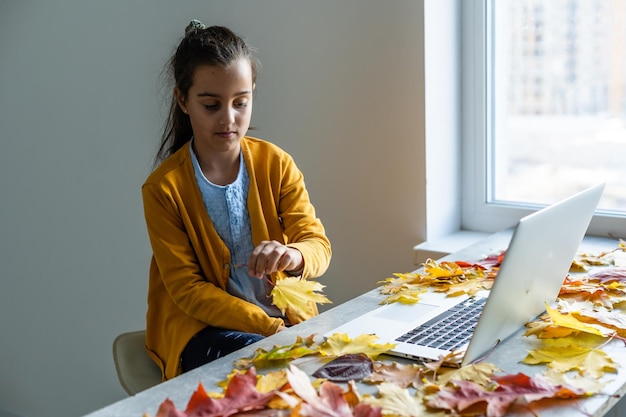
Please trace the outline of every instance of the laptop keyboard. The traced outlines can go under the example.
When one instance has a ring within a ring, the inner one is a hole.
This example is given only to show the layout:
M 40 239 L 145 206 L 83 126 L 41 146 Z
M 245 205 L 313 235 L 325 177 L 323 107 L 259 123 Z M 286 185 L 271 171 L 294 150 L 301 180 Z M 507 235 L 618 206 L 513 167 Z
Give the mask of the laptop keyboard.
M 436 317 L 404 334 L 395 340 L 399 342 L 403 342 L 447 350 L 453 350 L 458 348 L 469 342 L 476 326 L 486 300 L 484 297 L 473 297 L 462 303 L 458 304 Z

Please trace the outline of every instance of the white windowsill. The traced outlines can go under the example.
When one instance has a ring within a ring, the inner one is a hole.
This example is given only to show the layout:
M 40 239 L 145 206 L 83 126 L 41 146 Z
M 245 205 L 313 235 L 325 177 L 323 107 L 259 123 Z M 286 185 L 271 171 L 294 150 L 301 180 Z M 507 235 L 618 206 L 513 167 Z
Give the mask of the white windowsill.
M 492 233 L 469 231 L 463 231 L 461 230 L 433 240 L 424 242 L 413 247 L 415 265 L 420 265 L 428 259 L 438 259 L 460 250 L 476 243 L 491 235 Z

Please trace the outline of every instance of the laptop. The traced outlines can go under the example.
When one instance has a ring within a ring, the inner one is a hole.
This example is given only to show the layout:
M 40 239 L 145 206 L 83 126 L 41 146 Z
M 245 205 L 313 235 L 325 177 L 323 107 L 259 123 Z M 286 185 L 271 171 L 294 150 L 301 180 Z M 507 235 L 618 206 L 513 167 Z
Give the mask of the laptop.
M 515 227 L 507 250 L 493 285 L 490 291 L 482 291 L 473 296 L 449 297 L 442 293 L 428 292 L 420 296 L 420 302 L 413 304 L 394 303 L 383 305 L 326 333 L 326 338 L 338 332 L 354 338 L 362 334 L 377 334 L 377 343 L 392 343 L 396 345 L 388 354 L 424 361 L 438 360 L 454 351 L 449 366 L 462 366 L 472 363 L 529 322 L 545 311 L 545 305 L 555 301 L 592 218 L 605 184 L 598 184 L 557 203 L 522 218 Z

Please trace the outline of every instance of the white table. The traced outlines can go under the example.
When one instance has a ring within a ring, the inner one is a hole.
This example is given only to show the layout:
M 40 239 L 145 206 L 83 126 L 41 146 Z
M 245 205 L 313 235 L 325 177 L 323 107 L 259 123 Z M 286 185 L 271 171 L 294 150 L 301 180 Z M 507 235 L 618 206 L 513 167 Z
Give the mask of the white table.
M 265 339 L 199 368 L 133 396 L 110 405 L 88 415 L 88 417 L 141 417 L 146 413 L 150 416 L 154 417 L 159 406 L 166 398 L 171 399 L 179 410 L 184 410 L 192 394 L 201 381 L 207 391 L 222 391 L 215 384 L 223 380 L 233 369 L 235 360 L 245 357 L 251 357 L 257 348 L 262 347 L 268 350 L 277 345 L 288 345 L 294 343 L 298 336 L 306 337 L 312 334 L 320 335 L 378 306 L 383 297 L 376 288 L 349 301 L 326 311 L 314 318 Z M 626 348 L 622 342 L 614 341 L 603 348 L 620 366 L 618 374 L 607 374 L 604 378 L 609 381 L 605 391 L 608 395 L 599 395 L 575 402 L 571 401 L 543 401 L 541 409 L 533 408 L 543 417 L 576 417 L 617 415 L 613 408 L 626 390 Z M 491 355 L 488 361 L 495 364 L 503 371 L 510 374 L 522 372 L 532 376 L 542 370 L 537 367 L 518 363 L 526 356 L 528 349 L 532 348 L 533 338 L 522 337 L 524 329 L 520 328 L 518 332 L 500 344 Z M 476 244 L 443 258 L 447 260 L 478 260 L 488 255 L 492 255 L 507 248 L 511 232 L 500 232 Z M 582 251 L 598 253 L 605 249 L 613 249 L 618 245 L 616 240 L 587 237 L 581 247 Z M 359 384 L 359 393 L 376 392 L 376 386 Z M 306 372 L 312 373 L 319 365 L 309 362 L 308 366 L 301 368 Z M 382 357 L 378 359 L 387 359 L 399 362 L 406 361 L 400 358 Z M 527 412 L 512 415 L 526 416 L 531 415 Z M 393 273 L 398 271 L 390 271 L 389 277 Z

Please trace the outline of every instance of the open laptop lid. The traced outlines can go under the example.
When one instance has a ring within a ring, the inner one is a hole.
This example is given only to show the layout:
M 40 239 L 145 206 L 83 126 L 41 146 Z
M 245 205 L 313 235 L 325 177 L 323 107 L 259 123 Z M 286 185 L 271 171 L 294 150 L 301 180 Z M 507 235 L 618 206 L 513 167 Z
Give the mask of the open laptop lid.
M 518 222 L 491 291 L 461 365 L 471 363 L 493 347 L 497 342 L 505 339 L 527 323 L 545 311 L 545 303 L 551 303 L 555 301 L 595 211 L 605 185 L 602 183 L 587 189 L 564 200 L 525 217 Z

